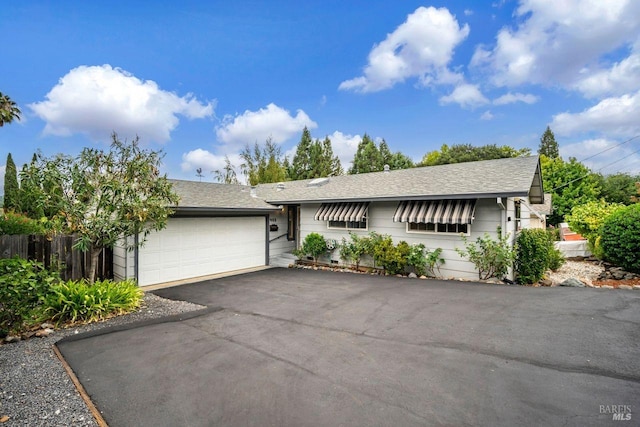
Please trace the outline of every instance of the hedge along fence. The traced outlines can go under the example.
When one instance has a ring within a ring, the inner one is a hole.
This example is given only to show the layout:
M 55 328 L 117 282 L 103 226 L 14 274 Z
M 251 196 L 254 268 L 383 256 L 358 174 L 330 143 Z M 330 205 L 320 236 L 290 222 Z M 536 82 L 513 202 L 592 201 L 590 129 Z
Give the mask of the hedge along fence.
M 0 235 L 0 258 L 11 258 L 17 256 L 24 259 L 37 261 L 43 264 L 48 269 L 53 269 L 59 271 L 62 280 L 78 280 L 84 277 L 90 265 L 90 255 L 73 248 L 75 236 L 71 235 L 56 235 L 51 238 L 41 235 Z M 99 257 L 96 279 L 113 279 L 113 253 L 111 249 L 105 248 Z

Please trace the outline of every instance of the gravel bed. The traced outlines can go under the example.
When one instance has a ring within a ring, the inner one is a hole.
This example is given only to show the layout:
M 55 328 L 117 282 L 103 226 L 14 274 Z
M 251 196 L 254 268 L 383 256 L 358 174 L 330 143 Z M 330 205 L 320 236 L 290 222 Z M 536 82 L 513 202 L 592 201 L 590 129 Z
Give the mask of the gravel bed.
M 157 318 L 201 309 L 206 307 L 182 301 L 175 301 L 162 298 L 150 293 L 145 293 L 142 307 L 137 312 L 112 318 L 107 321 L 58 330 L 44 338 L 34 337 L 30 339 L 0 346 L 0 426 L 97 426 L 96 422 L 52 349 L 54 343 L 67 336 L 83 332 L 96 330 L 110 326 L 121 325 L 142 320 Z
M 589 285 L 593 285 L 593 283 L 604 270 L 604 267 L 596 263 L 584 261 L 572 261 L 568 260 L 557 271 L 548 273 L 547 277 L 552 281 L 553 285 L 557 285 L 569 278 L 575 278 Z

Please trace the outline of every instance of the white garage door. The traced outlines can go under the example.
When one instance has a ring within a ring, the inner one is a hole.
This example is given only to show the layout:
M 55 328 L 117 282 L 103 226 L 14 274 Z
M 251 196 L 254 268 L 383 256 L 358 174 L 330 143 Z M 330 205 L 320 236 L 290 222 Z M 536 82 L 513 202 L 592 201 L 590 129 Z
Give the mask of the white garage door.
M 143 247 L 139 248 L 138 265 L 139 286 L 144 286 L 198 277 L 246 268 L 265 265 L 266 236 L 265 231 L 265 217 L 229 217 L 227 218 L 175 218 L 169 219 L 167 227 L 161 231 L 151 233 Z

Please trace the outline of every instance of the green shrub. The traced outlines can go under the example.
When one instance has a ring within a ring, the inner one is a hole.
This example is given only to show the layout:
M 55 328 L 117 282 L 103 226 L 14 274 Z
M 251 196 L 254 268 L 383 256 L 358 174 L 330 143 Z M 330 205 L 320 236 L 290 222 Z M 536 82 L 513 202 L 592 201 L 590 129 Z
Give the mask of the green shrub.
M 373 246 L 372 247 L 373 257 L 376 263 L 382 267 L 387 274 L 398 274 L 404 272 L 405 267 L 407 264 L 407 258 L 411 249 L 407 242 L 403 241 L 399 242 L 397 246 L 393 244 L 392 238 L 388 235 L 376 235 Z
M 466 258 L 475 265 L 481 280 L 485 280 L 494 277 L 501 279 L 507 274 L 508 268 L 512 265 L 515 254 L 508 241 L 508 236 L 498 238 L 498 240 L 493 240 L 486 232 L 483 237 L 478 237 L 475 242 L 469 243 L 465 236 L 461 236 L 466 246 L 464 250 L 456 248 L 456 252 L 464 258 Z
M 50 290 L 51 286 L 59 282 L 60 278 L 57 273 L 46 270 L 42 264 L 34 261 L 28 261 L 17 257 L 10 259 L 0 259 L 0 332 L 3 336 L 10 332 L 19 332 L 32 321 L 32 313 L 37 307 Z
M 322 255 L 327 252 L 326 242 L 323 236 L 318 233 L 309 233 L 305 238 L 302 245 L 301 250 L 303 254 L 312 256 L 315 262 L 317 263 L 317 259 Z
M 599 238 L 604 221 L 612 214 L 625 206 L 617 203 L 609 203 L 603 200 L 599 201 L 592 201 L 579 205 L 574 206 L 571 210 L 571 212 L 566 218 L 571 229 L 585 237 L 588 241 L 589 246 L 594 255 L 601 258 L 603 254 L 599 244 Z
M 115 282 L 110 280 L 96 281 L 92 286 L 84 280 L 80 281 L 69 281 L 53 285 L 43 301 L 40 313 L 39 320 L 49 320 L 58 324 L 66 322 L 89 322 L 104 319 L 114 315 L 123 314 L 134 310 L 140 306 L 143 293 L 134 281 Z
M 13 235 L 45 234 L 46 230 L 44 224 L 40 221 L 35 220 L 21 214 L 9 211 L 0 215 L 0 234 Z
M 549 255 L 549 263 L 548 268 L 553 271 L 558 270 L 566 261 L 564 256 L 562 252 L 557 248 L 553 244 L 554 240 L 552 240 L 552 246 Z M 553 234 L 550 234 L 550 239 L 553 239 Z
M 541 229 L 525 229 L 520 231 L 517 238 L 516 247 L 515 267 L 518 283 L 529 284 L 536 283 L 544 277 L 545 272 L 549 269 L 556 269 L 560 267 L 564 261 L 561 252 L 554 247 L 553 240 L 553 236 L 545 230 Z
M 633 204 L 616 211 L 607 218 L 604 223 L 601 230 L 601 244 L 603 253 L 606 260 L 621 267 L 630 272 L 640 273 L 640 204 Z
M 420 243 L 421 244 L 415 244 L 410 246 L 409 251 L 406 257 L 406 263 L 407 267 L 412 268 L 418 276 L 427 275 L 434 277 L 439 276 L 439 269 L 440 265 L 445 263 L 444 259 L 440 257 L 442 249 L 438 248 L 433 251 L 426 250 L 424 244 Z
M 369 237 L 360 236 L 350 232 L 350 241 L 343 238 L 340 247 L 340 258 L 346 263 L 353 263 L 356 269 L 358 269 L 363 256 L 368 253 L 370 246 Z
M 406 261 L 407 267 L 413 268 L 413 269 L 418 276 L 426 275 L 427 261 L 425 254 L 425 245 L 421 243 L 417 244 L 411 245 Z
M 442 248 L 437 248 L 433 251 L 429 251 L 427 250 L 425 255 L 426 261 L 426 272 L 428 276 L 435 277 L 440 277 L 440 265 L 444 264 L 445 260 L 440 256 L 442 252 Z

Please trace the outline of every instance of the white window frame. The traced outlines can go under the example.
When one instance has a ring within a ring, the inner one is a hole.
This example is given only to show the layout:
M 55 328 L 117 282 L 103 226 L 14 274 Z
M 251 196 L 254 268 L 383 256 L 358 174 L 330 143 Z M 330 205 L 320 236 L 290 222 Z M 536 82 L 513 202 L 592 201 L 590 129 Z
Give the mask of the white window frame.
M 437 229 L 438 223 L 431 223 L 436 225 L 433 231 L 423 230 L 414 230 L 410 229 L 411 222 L 406 222 L 406 233 L 413 234 L 420 234 L 443 235 L 459 235 L 470 236 L 471 232 L 471 224 L 466 224 L 467 228 L 467 232 L 461 232 L 439 231 Z
M 345 227 L 342 227 L 330 226 L 330 223 L 336 221 L 326 221 L 327 229 L 332 230 L 341 230 L 356 231 L 360 230 L 361 231 L 368 231 L 369 222 L 368 219 L 368 207 L 363 216 L 363 219 L 366 224 L 366 228 L 353 228 L 347 227 L 347 224 L 352 221 L 339 221 L 341 222 L 345 222 Z

